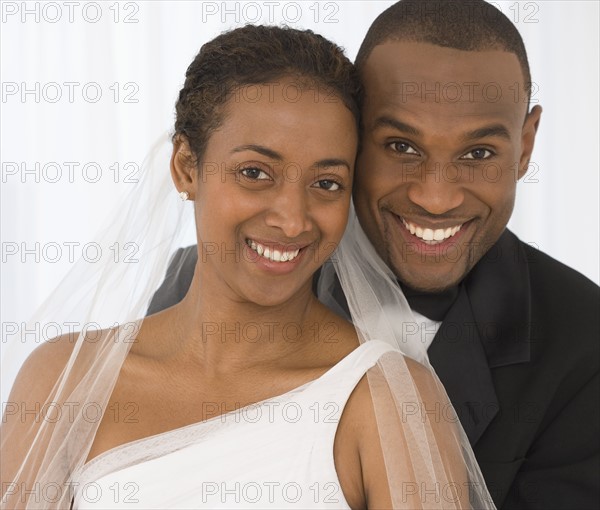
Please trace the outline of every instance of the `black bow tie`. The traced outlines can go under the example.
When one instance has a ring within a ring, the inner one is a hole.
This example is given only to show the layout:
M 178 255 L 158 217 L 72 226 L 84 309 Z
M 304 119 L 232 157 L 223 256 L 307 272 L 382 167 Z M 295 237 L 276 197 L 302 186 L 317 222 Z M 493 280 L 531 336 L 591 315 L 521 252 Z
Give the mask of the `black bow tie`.
M 435 321 L 443 321 L 447 313 L 457 298 L 459 291 L 458 285 L 437 293 L 430 293 L 415 290 L 399 282 L 402 289 L 411 309 L 428 318 Z

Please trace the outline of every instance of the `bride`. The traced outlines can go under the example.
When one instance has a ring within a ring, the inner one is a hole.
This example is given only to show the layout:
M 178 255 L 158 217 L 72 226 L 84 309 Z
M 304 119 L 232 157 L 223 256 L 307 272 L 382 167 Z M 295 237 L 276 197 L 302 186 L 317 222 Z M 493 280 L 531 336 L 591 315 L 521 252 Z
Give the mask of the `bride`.
M 181 225 L 182 206 L 175 207 L 162 169 L 150 160 L 142 183 L 129 198 L 119 236 L 123 241 L 135 235 L 143 256 L 133 268 L 95 268 L 90 276 L 77 267 L 43 312 L 62 306 L 90 320 L 113 313 L 119 325 L 62 336 L 40 346 L 24 363 L 11 392 L 2 425 L 2 508 L 353 508 L 494 508 L 469 447 L 438 379 L 428 368 L 401 355 L 394 327 L 387 327 L 376 296 L 390 277 L 371 253 L 354 216 L 338 251 L 348 221 L 358 133 L 358 85 L 353 67 L 338 47 L 312 32 L 273 27 L 248 26 L 225 33 L 204 45 L 188 69 L 177 103 L 170 167 L 172 182 L 182 200 L 192 202 L 199 253 L 192 286 L 181 303 L 142 320 L 143 310 L 164 271 Z M 318 301 L 313 291 L 313 275 L 330 257 L 347 296 L 356 328 Z M 353 260 L 359 250 L 374 260 L 370 269 Z M 102 410 L 96 419 L 88 416 L 91 404 Z M 38 413 L 13 412 L 21 406 Z

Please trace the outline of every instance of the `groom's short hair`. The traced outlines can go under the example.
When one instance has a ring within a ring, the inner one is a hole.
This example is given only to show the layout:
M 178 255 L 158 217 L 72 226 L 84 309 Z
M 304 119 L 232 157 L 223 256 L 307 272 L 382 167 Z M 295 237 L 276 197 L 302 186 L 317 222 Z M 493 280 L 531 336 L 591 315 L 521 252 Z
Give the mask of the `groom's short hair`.
M 355 63 L 359 70 L 363 67 L 374 48 L 389 41 L 397 41 L 429 43 L 439 46 L 466 51 L 479 51 L 498 50 L 513 53 L 517 56 L 522 70 L 525 89 L 529 99 L 531 91 L 531 75 L 526 51 L 522 38 L 513 23 L 495 6 L 482 0 L 401 0 L 381 13 L 372 24 L 358 52 Z

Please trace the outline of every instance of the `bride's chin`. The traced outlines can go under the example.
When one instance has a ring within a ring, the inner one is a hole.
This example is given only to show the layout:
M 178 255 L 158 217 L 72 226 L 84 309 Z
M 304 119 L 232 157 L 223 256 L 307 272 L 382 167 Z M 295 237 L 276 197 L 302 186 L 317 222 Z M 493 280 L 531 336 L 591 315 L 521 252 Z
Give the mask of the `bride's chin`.
M 250 295 L 246 295 L 246 300 L 253 305 L 268 308 L 282 306 L 294 299 L 297 293 L 290 292 L 273 294 L 275 293 L 271 292 L 269 293 L 253 293 Z
M 240 297 L 250 304 L 263 307 L 276 307 L 285 305 L 290 302 L 307 298 L 313 293 L 309 290 L 312 288 L 312 280 L 296 285 L 290 285 L 284 286 L 283 283 L 280 285 L 275 284 L 269 287 L 265 287 L 260 289 L 247 287 L 240 292 Z M 307 288 L 310 292 L 305 292 Z

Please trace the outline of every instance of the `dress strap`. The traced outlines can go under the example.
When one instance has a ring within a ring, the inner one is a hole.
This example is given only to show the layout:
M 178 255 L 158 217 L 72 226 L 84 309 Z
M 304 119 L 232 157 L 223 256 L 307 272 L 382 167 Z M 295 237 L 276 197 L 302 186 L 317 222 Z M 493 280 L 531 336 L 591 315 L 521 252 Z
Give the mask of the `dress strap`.
M 370 367 L 373 367 L 382 356 L 389 352 L 395 352 L 401 355 L 398 350 L 386 342 L 379 340 L 371 340 L 362 344 L 344 358 L 322 376 L 311 384 L 314 390 L 318 385 L 319 393 L 333 399 L 341 404 L 338 399 L 342 398 L 344 402 L 348 399 L 354 388 Z

